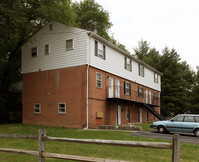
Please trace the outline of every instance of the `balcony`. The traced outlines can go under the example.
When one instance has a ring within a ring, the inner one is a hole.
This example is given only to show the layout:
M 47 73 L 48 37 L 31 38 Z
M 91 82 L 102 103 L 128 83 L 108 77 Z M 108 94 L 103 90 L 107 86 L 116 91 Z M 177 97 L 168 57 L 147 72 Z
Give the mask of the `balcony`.
M 143 91 L 138 93 L 139 92 L 135 90 L 125 89 L 123 88 L 125 87 L 117 86 L 108 86 L 106 92 L 106 96 L 107 100 L 112 100 L 116 99 L 129 101 L 134 102 L 147 104 L 153 107 L 159 107 L 160 105 L 160 98 L 156 96 L 159 96 L 156 92 L 150 91 L 147 89 L 143 89 Z

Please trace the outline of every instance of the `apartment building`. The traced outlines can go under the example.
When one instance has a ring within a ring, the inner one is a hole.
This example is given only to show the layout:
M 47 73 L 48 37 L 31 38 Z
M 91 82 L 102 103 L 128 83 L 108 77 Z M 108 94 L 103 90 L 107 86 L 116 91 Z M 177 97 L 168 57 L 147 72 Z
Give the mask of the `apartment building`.
M 99 36 L 92 32 L 69 26 L 56 22 L 52 22 L 47 24 L 39 31 L 27 42 L 22 47 L 22 63 L 23 85 L 23 123 L 28 124 L 58 126 L 76 128 L 96 128 L 100 125 L 125 125 L 129 123 L 152 121 L 152 120 L 161 118 L 160 111 L 161 73 L 152 67 L 136 58 Z

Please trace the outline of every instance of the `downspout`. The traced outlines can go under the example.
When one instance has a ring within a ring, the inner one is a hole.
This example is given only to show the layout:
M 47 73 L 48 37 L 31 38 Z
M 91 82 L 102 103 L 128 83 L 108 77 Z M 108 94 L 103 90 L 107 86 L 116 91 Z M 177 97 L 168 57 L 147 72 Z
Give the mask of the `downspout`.
M 91 48 L 90 43 L 90 37 L 91 37 L 93 33 L 91 31 L 89 34 L 89 46 L 88 51 L 89 49 L 88 54 L 88 58 L 87 73 L 87 100 L 86 107 L 87 111 L 86 109 L 87 113 L 86 112 L 87 120 L 86 122 L 87 124 L 86 128 L 83 129 L 88 129 L 88 117 L 89 103 L 89 93 L 88 89 L 89 91 L 88 85 L 89 87 L 89 74 L 90 60 L 90 46 Z

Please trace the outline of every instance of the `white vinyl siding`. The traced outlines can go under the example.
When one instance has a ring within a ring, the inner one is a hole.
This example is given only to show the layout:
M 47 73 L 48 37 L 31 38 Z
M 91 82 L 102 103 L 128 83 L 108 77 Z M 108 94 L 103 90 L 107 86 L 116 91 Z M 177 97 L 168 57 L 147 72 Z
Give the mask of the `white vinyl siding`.
M 40 71 L 38 70 L 41 69 L 41 71 L 54 69 L 70 67 L 74 66 L 85 65 L 87 64 L 88 44 L 88 36 L 86 32 L 84 30 L 72 27 L 69 27 L 65 25 L 58 23 L 53 23 L 53 30 L 49 32 L 49 25 L 44 26 L 41 30 L 32 37 L 28 42 L 23 45 L 22 50 L 22 73 L 27 73 Z M 67 51 L 66 50 L 66 40 L 71 40 L 69 39 L 73 39 L 74 43 L 75 46 L 73 50 Z M 37 54 L 38 56 L 33 58 L 30 53 L 32 47 L 37 47 Z M 46 44 L 50 44 L 50 55 L 45 55 L 45 51 L 44 49 Z
M 132 71 L 126 70 L 124 67 L 124 61 L 125 56 L 117 51 L 108 46 L 106 46 L 106 60 L 103 60 L 98 57 L 95 56 L 95 39 L 91 37 L 90 44 L 90 65 L 101 70 L 108 72 L 112 74 L 126 79 L 141 85 L 149 87 L 158 91 L 160 91 L 161 87 L 160 86 L 160 77 L 158 77 L 158 84 L 154 82 L 154 72 L 146 67 L 144 69 L 144 77 L 140 77 L 138 74 L 138 67 L 139 63 L 135 62 L 136 61 L 132 60 Z

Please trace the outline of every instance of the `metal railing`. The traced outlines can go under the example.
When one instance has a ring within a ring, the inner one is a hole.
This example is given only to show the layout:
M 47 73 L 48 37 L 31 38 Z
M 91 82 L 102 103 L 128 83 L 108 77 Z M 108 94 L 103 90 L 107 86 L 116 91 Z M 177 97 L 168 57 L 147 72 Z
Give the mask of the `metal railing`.
M 107 88 L 106 93 L 107 98 L 117 98 L 124 99 L 132 101 L 144 103 L 157 106 L 160 106 L 160 99 L 159 97 L 155 97 L 152 91 L 151 95 L 147 94 L 146 95 L 144 90 L 143 88 L 143 93 L 137 93 L 139 92 L 135 90 L 125 89 L 123 88 L 125 87 L 117 86 L 109 86 L 106 88 L 106 90 Z

